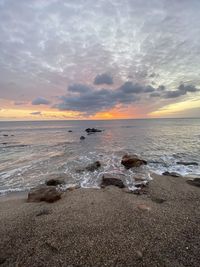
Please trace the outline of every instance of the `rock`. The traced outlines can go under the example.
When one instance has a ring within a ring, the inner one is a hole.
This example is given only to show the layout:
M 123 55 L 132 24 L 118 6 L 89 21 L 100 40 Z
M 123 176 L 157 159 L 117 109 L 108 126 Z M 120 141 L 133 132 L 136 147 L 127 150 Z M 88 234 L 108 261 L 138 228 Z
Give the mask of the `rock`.
M 165 171 L 167 172 L 163 172 L 162 175 L 167 176 L 177 177 L 181 177 L 181 175 L 175 172 L 171 172 Z
M 70 133 L 73 131 L 71 130 L 67 131 Z
M 91 172 L 96 170 L 101 167 L 101 163 L 98 161 L 97 161 L 93 163 L 88 165 L 88 167 L 87 165 L 85 169 L 88 171 L 92 171 Z
M 126 155 L 128 154 L 124 155 L 121 161 L 121 164 L 125 166 L 128 169 L 134 167 L 140 167 L 142 165 L 146 165 L 147 163 L 147 161 L 141 159 L 136 155 Z
M 136 182 L 141 182 L 145 181 L 145 179 L 141 177 L 133 177 Z
M 191 185 L 195 186 L 200 187 L 200 178 L 195 178 L 193 179 L 187 180 L 186 182 Z
M 85 138 L 86 137 L 82 136 L 81 135 L 80 140 L 84 140 Z
M 103 131 L 95 128 L 88 128 L 84 130 L 89 134 L 90 133 L 102 132 Z
M 62 179 L 50 179 L 48 180 L 44 183 L 48 186 L 56 186 L 60 185 L 65 184 L 65 181 Z
M 80 185 L 77 185 L 69 187 L 66 189 L 69 191 L 73 191 L 77 189 L 81 188 Z
M 98 161 L 97 161 L 93 163 L 86 166 L 87 167 L 78 168 L 77 167 L 76 172 L 80 173 L 86 171 L 91 171 L 92 172 L 96 170 L 100 167 L 101 167 L 101 163 Z
M 108 174 L 104 174 L 102 179 L 101 186 L 103 188 L 107 186 L 113 185 L 118 187 L 120 188 L 124 188 L 125 186 L 123 182 L 120 178 L 113 177 L 112 175 Z
M 32 188 L 28 194 L 28 202 L 39 202 L 44 201 L 50 203 L 54 202 L 60 199 L 61 199 L 61 192 L 60 192 L 53 186 L 49 186 L 44 185 L 34 188 Z
M 190 165 L 196 166 L 200 165 L 196 162 L 181 162 L 181 161 L 176 163 L 179 165 L 189 166 Z
M 4 137 L 8 137 L 8 134 L 3 134 Z

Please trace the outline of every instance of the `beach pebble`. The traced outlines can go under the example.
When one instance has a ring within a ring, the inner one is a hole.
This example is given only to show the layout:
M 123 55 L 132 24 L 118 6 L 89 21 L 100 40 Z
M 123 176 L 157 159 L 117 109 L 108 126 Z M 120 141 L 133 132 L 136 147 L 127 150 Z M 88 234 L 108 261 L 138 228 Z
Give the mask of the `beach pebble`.
M 61 199 L 61 192 L 60 192 L 55 188 L 57 187 L 51 186 L 47 186 L 43 185 L 35 188 L 32 188 L 28 194 L 28 202 L 39 202 L 43 201 L 51 203 L 56 201 L 60 199 Z

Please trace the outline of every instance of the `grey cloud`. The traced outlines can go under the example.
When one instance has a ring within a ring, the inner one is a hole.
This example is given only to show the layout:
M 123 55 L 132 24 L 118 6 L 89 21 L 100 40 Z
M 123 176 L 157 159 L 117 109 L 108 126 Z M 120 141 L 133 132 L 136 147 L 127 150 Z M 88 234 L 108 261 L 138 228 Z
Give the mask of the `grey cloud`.
M 160 97 L 160 93 L 156 92 L 154 92 L 150 94 L 150 97 Z
M 34 112 L 31 112 L 30 115 L 42 115 L 42 113 L 38 111 Z
M 89 86 L 81 84 L 73 84 L 68 86 L 68 91 L 75 93 L 85 93 L 91 90 L 91 88 Z
M 51 102 L 46 99 L 42 97 L 38 97 L 32 101 L 32 105 L 49 105 L 50 103 Z
M 180 85 L 177 90 L 167 91 L 165 91 L 164 98 L 176 98 L 187 94 L 188 92 L 193 93 L 200 91 L 200 90 L 195 87 L 194 85 L 188 85 L 180 84 Z
M 89 114 L 93 114 L 99 111 L 106 110 L 113 107 L 117 104 L 129 104 L 135 102 L 139 100 L 138 96 L 133 92 L 125 93 L 121 87 L 114 90 L 110 89 L 105 89 L 95 90 L 95 89 L 91 87 L 87 87 L 87 90 L 83 91 L 83 90 L 78 92 L 80 93 L 77 95 L 77 90 L 74 91 L 74 94 L 66 95 L 60 97 L 61 102 L 53 106 L 56 108 L 60 110 L 70 110 L 83 112 Z M 77 88 L 85 88 L 85 85 L 80 86 L 79 84 Z
M 148 85 L 149 86 L 143 86 L 137 83 L 135 84 L 129 81 L 127 82 L 126 82 L 118 89 L 120 90 L 127 94 L 138 94 L 152 92 L 155 90 L 152 86 Z
M 94 80 L 94 84 L 96 85 L 100 85 L 104 84 L 111 85 L 113 84 L 113 80 L 112 76 L 108 75 L 110 74 L 104 73 L 103 74 L 97 75 Z

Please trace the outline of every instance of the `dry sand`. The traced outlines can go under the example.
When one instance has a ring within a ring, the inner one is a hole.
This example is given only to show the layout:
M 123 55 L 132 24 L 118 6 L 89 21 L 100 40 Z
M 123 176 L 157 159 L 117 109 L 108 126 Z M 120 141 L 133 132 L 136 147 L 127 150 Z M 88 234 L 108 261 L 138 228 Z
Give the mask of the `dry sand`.
M 115 187 L 109 187 L 100 190 L 90 189 L 79 189 L 72 191 L 67 191 L 59 201 L 52 204 L 44 203 L 26 203 L 26 196 L 4 197 L 0 199 L 0 266 L 34 267 L 45 266 L 51 267 L 62 266 L 144 266 L 152 267 L 159 266 L 179 267 L 186 266 L 200 266 L 200 188 L 188 185 L 183 178 L 175 178 L 155 175 L 154 180 L 150 182 L 148 195 L 136 195 L 127 193 Z

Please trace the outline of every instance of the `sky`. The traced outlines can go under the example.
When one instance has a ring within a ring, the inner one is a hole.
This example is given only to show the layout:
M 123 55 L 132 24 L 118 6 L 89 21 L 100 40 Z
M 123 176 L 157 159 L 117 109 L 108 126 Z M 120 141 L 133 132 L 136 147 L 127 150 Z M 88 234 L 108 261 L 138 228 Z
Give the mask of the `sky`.
M 0 120 L 35 120 L 102 119 L 188 117 L 200 117 L 200 0 L 67 0 L 0 0 Z

